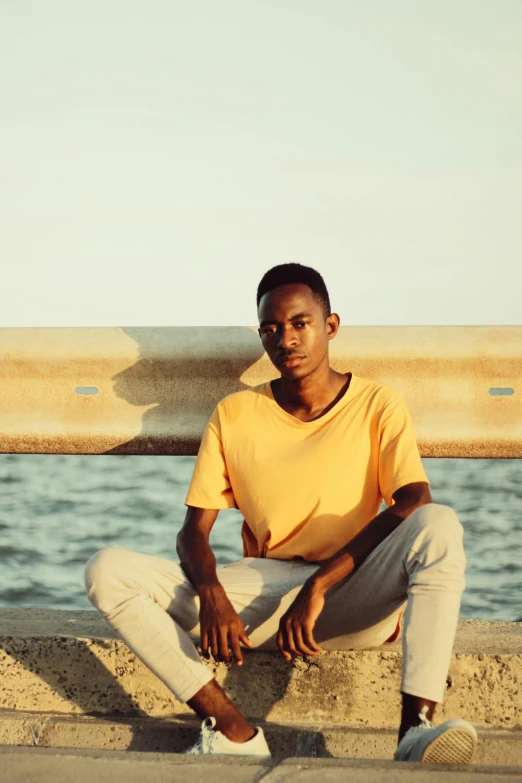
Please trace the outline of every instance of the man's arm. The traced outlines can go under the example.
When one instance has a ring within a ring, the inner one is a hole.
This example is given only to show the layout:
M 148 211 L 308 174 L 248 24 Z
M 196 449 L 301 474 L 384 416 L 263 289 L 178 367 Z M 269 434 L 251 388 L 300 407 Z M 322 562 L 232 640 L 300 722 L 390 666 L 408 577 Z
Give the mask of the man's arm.
M 320 568 L 316 571 L 311 579 L 314 588 L 324 593 L 348 575 L 363 562 L 374 549 L 392 532 L 419 506 L 432 502 L 431 494 L 428 483 L 423 482 L 416 482 L 404 486 L 393 494 L 394 505 L 384 510 L 379 514 L 346 546 L 328 560 L 323 562 Z
M 209 543 L 210 532 L 218 515 L 218 510 L 197 508 L 188 506 L 184 523 L 177 537 L 177 551 L 181 565 L 198 594 L 200 599 L 200 623 L 201 647 L 204 655 L 208 656 L 209 647 L 214 658 L 229 663 L 231 658 L 230 653 L 240 666 L 243 662 L 240 641 L 248 647 L 252 646 L 241 620 L 234 609 L 217 577 L 216 559 Z
M 176 545 L 177 553 L 180 559 L 180 564 L 198 593 L 202 589 L 219 585 L 216 569 L 216 560 L 209 543 L 210 533 L 219 513 L 218 509 L 203 509 L 188 506 L 183 525 L 178 534 Z
M 347 576 L 365 560 L 371 552 L 417 508 L 432 501 L 429 485 L 425 482 L 416 482 L 404 486 L 393 494 L 394 504 L 380 513 L 350 542 L 332 557 L 322 563 L 320 567 L 304 585 L 291 606 L 281 619 L 277 640 L 282 653 L 287 660 L 291 659 L 290 653 L 314 655 L 321 650 L 313 639 L 313 627 L 324 605 L 326 592 Z

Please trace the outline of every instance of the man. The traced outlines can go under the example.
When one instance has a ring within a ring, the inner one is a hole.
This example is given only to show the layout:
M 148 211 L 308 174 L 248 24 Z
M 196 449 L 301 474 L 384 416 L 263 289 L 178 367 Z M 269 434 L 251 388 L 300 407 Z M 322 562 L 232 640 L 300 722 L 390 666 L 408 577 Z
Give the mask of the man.
M 437 702 L 442 702 L 464 584 L 465 563 L 460 522 L 449 507 L 433 503 L 408 412 L 399 394 L 389 386 L 330 368 L 328 346 L 339 330 L 339 316 L 331 311 L 327 289 L 319 272 L 296 263 L 272 268 L 262 279 L 257 294 L 259 333 L 265 351 L 282 376 L 275 381 L 225 397 L 216 407 L 205 430 L 186 501 L 187 514 L 176 544 L 181 563 L 117 549 L 103 550 L 88 561 L 86 583 L 90 600 L 125 642 L 176 695 L 204 719 L 199 742 L 188 752 L 269 756 L 262 730 L 254 728 L 232 703 L 199 658 L 189 633 L 200 641 L 203 654 L 225 662 L 243 663 L 243 647 L 279 650 L 288 662 L 295 655 L 317 656 L 324 649 L 358 649 L 382 644 L 397 637 L 404 608 L 402 715 L 396 759 L 432 762 L 468 762 L 473 756 L 477 737 L 472 725 L 457 719 L 435 728 L 430 723 Z M 208 537 L 221 508 L 238 507 L 243 515 L 244 559 L 218 569 Z M 383 497 L 389 508 L 377 513 Z

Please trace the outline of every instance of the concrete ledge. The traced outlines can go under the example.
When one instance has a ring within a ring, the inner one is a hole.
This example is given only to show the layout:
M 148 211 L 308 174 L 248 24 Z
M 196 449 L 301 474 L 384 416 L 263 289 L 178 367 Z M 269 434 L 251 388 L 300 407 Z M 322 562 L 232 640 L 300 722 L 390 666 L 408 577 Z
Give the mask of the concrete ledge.
M 130 752 L 56 750 L 35 748 L 0 748 L 0 782 L 5 783 L 26 783 L 37 779 L 41 783 L 59 783 L 73 780 L 77 783 L 90 783 L 95 780 L 99 783 L 115 783 L 120 780 L 126 783 L 142 783 L 149 780 L 159 783 L 205 783 L 210 780 L 216 783 L 259 783 L 317 783 L 318 778 L 323 783 L 370 783 L 384 780 L 388 783 L 422 783 L 431 780 L 441 783 L 453 783 L 457 778 L 460 783 L 505 783 L 522 780 L 520 768 L 506 766 L 494 767 L 477 764 L 457 768 L 448 765 L 440 766 L 394 762 L 329 759 L 290 759 L 280 762 L 218 757 L 191 757 L 175 754 L 142 754 Z
M 113 636 L 95 612 L 72 612 L 32 609 L 0 610 L 0 709 L 73 714 L 118 714 L 163 717 L 184 714 L 188 712 L 127 648 L 122 642 Z M 276 654 L 257 652 L 247 653 L 243 669 L 212 663 L 208 664 L 227 692 L 248 716 L 273 722 L 308 721 L 378 728 L 394 728 L 398 725 L 401 658 L 400 643 L 365 651 L 324 653 L 314 659 L 297 659 L 289 665 Z M 483 727 L 513 728 L 522 726 L 522 623 L 490 623 L 478 621 L 462 621 L 460 625 L 449 677 L 445 705 L 438 710 L 438 720 L 459 716 Z
M 182 719 L 162 719 L 146 717 L 112 717 L 68 716 L 46 713 L 26 713 L 19 711 L 0 711 L 0 745 L 33 746 L 39 747 L 136 751 L 143 752 L 180 753 L 195 742 L 200 729 L 200 721 L 194 717 Z M 349 728 L 340 724 L 318 723 L 270 723 L 259 721 L 263 728 L 274 760 L 297 757 L 306 757 L 391 760 L 396 747 L 397 729 Z M 522 729 L 478 729 L 479 741 L 476 761 L 481 764 L 522 766 Z

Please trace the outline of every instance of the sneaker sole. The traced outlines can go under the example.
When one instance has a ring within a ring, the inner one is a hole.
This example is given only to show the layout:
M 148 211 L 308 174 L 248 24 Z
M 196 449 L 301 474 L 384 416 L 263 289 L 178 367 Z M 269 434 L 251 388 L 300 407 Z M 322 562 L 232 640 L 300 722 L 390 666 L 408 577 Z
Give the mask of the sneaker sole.
M 472 762 L 474 758 L 477 744 L 477 737 L 472 727 L 462 726 L 455 726 L 447 729 L 438 736 L 434 738 L 430 744 L 425 748 L 421 758 L 421 762 L 433 764 L 466 764 Z

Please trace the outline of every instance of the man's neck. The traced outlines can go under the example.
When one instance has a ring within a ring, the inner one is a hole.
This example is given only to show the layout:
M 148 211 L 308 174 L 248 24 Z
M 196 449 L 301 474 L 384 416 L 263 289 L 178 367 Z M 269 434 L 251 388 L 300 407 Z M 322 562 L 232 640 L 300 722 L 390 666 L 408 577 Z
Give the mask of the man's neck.
M 319 368 L 313 373 L 305 378 L 296 380 L 290 380 L 283 377 L 272 383 L 272 390 L 277 403 L 285 410 L 301 420 L 306 421 L 318 418 L 329 410 L 344 395 L 349 384 L 349 378 L 327 366 L 326 368 Z

